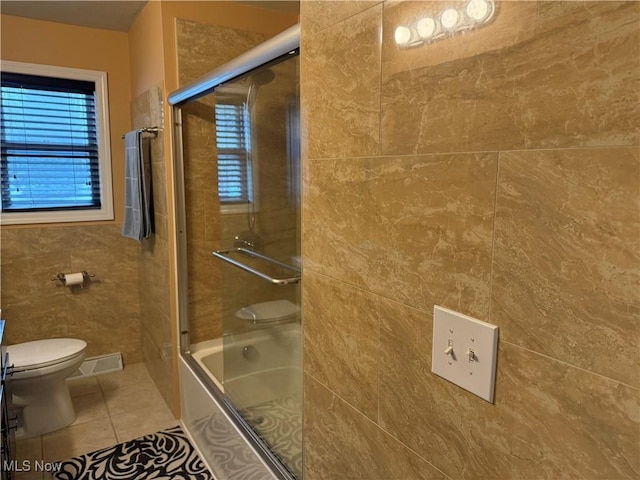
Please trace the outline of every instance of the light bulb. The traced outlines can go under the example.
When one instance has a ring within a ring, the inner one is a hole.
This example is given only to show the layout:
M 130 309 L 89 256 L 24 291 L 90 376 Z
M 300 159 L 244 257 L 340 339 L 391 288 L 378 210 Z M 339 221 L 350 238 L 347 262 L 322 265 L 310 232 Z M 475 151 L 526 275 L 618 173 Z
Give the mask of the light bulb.
M 440 18 L 442 26 L 447 29 L 453 29 L 458 23 L 460 19 L 460 14 L 456 9 L 450 8 L 442 13 Z
M 399 45 L 406 45 L 411 39 L 412 34 L 410 28 L 403 26 L 398 26 L 395 31 L 395 42 Z
M 434 19 L 430 17 L 426 17 L 419 20 L 416 24 L 416 29 L 418 34 L 421 38 L 426 39 L 431 38 L 434 34 L 436 30 L 436 24 Z
M 476 22 L 480 22 L 488 18 L 492 12 L 491 4 L 486 0 L 470 0 L 466 8 L 466 12 L 469 17 Z

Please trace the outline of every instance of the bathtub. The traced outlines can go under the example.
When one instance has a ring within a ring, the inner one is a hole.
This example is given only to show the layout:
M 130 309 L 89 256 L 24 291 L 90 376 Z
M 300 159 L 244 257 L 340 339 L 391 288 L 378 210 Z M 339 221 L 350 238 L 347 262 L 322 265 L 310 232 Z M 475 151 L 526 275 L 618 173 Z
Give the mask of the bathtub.
M 192 344 L 189 352 L 195 366 L 215 384 L 252 428 L 268 445 L 278 445 L 277 455 L 297 478 L 302 478 L 302 408 L 301 327 L 299 323 L 289 323 L 232 335 L 225 335 L 224 339 L 219 339 Z M 207 413 L 206 407 L 194 407 L 195 398 L 212 394 L 188 388 L 183 390 L 183 408 L 185 412 L 185 422 L 196 442 L 201 450 L 210 451 L 212 443 L 219 444 L 238 443 L 237 438 L 219 439 L 216 435 L 222 430 L 218 424 L 220 416 Z M 223 454 L 210 455 L 207 462 L 215 473 L 229 470 L 226 466 L 220 466 L 219 458 L 250 458 L 243 454 L 227 452 Z M 251 478 L 271 478 L 263 472 Z M 272 463 L 270 467 L 279 470 L 283 468 Z M 215 410 L 215 400 L 211 405 L 211 411 Z M 221 473 L 219 478 L 228 478 Z
M 301 341 L 301 326 L 297 322 L 238 334 L 225 335 L 223 352 L 223 339 L 216 339 L 191 345 L 191 356 L 222 392 L 231 398 L 236 408 L 240 410 L 250 406 L 264 403 L 285 397 L 302 398 Z
M 181 353 L 180 362 L 182 413 L 183 426 L 215 477 L 223 479 L 240 478 L 258 478 L 262 479 L 291 478 L 290 472 L 302 478 L 302 410 L 301 327 L 299 323 L 289 323 L 224 337 L 224 352 L 222 338 L 191 345 L 188 353 Z M 242 431 L 229 414 L 220 396 L 211 391 L 211 382 L 232 401 L 235 408 L 250 423 L 261 438 L 270 445 L 278 445 L 278 457 L 287 463 L 287 471 L 273 455 L 265 455 Z

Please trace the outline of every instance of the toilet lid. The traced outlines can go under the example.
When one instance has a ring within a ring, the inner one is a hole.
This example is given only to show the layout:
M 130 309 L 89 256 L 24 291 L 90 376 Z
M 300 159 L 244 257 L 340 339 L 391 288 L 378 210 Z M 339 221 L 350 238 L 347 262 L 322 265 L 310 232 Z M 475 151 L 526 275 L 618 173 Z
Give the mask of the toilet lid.
M 87 346 L 86 342 L 82 340 L 67 338 L 58 338 L 33 341 L 7 346 L 7 350 L 9 353 L 9 362 L 17 369 L 22 369 L 30 367 L 34 368 L 64 361 L 81 353 Z
M 296 305 L 287 300 L 277 300 L 273 301 L 255 304 L 242 308 L 235 313 L 235 316 L 240 319 L 259 322 L 264 321 L 275 321 L 284 319 L 297 314 L 301 309 Z

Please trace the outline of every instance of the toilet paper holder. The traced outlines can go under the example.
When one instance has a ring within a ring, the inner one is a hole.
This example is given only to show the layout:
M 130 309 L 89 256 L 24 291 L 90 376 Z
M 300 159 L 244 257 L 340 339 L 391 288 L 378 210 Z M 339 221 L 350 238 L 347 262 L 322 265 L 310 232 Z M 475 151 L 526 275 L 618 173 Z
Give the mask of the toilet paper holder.
M 66 275 L 68 274 L 62 273 L 58 273 L 58 274 L 52 277 L 51 276 L 51 281 L 59 281 L 64 285 L 66 285 Z M 90 279 L 91 278 L 95 277 L 95 274 L 90 274 L 86 271 L 82 271 L 83 280 L 86 281 Z

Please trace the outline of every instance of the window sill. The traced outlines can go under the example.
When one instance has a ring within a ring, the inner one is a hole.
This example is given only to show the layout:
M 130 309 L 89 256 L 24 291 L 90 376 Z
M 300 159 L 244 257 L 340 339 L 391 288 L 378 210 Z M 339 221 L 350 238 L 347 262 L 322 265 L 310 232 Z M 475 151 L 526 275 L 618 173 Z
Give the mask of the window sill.
M 76 222 L 80 223 L 89 222 L 97 222 L 114 220 L 113 208 L 104 208 L 100 210 L 66 211 L 30 212 L 8 213 L 0 213 L 0 225 L 22 225 L 39 224 L 62 223 Z

